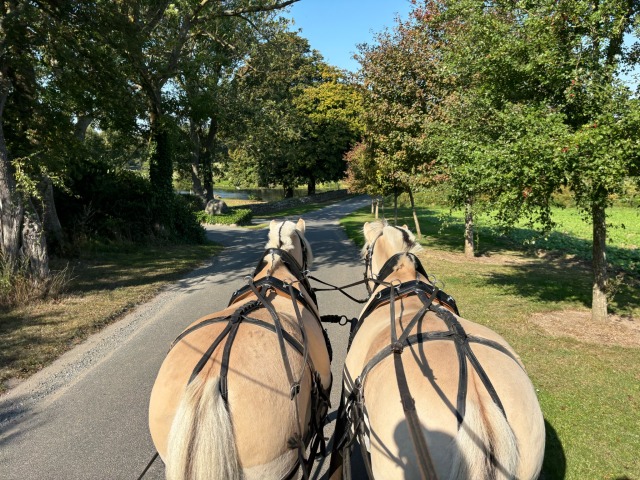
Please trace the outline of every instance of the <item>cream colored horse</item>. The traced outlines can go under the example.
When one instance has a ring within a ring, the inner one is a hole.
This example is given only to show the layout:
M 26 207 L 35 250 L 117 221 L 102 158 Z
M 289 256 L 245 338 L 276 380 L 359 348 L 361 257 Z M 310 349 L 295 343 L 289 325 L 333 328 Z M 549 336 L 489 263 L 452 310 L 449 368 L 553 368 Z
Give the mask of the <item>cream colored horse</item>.
M 411 341 L 405 343 L 401 356 L 410 395 L 414 400 L 419 423 L 415 431 L 421 432 L 438 479 L 533 479 L 539 476 L 543 459 L 545 440 L 544 422 L 534 389 L 517 355 L 503 338 L 488 328 L 459 317 L 434 297 L 433 305 L 422 319 L 411 328 Z M 393 354 L 390 354 L 370 369 L 363 380 L 364 417 L 367 433 L 366 440 L 375 479 L 421 478 L 421 469 L 401 400 Z M 391 320 L 390 301 L 382 302 L 361 321 L 345 362 L 345 387 L 347 396 L 352 393 L 355 380 L 375 355 L 392 345 L 391 324 L 398 338 L 425 303 L 415 294 L 402 294 L 394 300 L 395 319 Z M 385 270 L 390 274 L 380 280 L 400 287 L 416 280 L 431 283 L 418 270 L 419 263 L 411 253 L 420 249 L 409 229 L 390 226 L 384 221 L 364 224 L 365 247 L 363 252 L 368 252 L 367 277 L 376 278 L 387 261 L 396 254 L 406 252 L 391 260 Z M 482 380 L 480 373 L 472 364 L 472 355 L 476 358 L 489 380 L 489 388 Z M 370 282 L 374 289 L 370 304 L 387 286 Z M 454 336 L 456 322 L 464 329 L 465 334 Z M 465 341 L 469 347 L 471 356 L 463 354 Z M 489 392 L 492 387 L 497 395 L 497 402 Z M 461 364 L 467 372 L 461 375 Z
M 311 250 L 304 236 L 305 224 L 301 218 L 296 224 L 292 222 L 271 222 L 265 254 L 253 277 L 253 285 L 232 298 L 232 304 L 224 310 L 199 319 L 179 336 L 160 368 L 150 399 L 149 422 L 152 439 L 165 464 L 167 479 L 280 479 L 294 471 L 298 463 L 300 438 L 308 441 L 312 412 L 312 390 L 329 390 L 331 385 L 330 361 L 315 303 L 304 299 L 312 298 L 304 275 L 312 260 Z M 298 395 L 294 383 L 301 378 Z M 277 334 L 277 322 L 281 325 L 282 335 Z M 282 288 L 269 288 L 264 281 Z M 266 302 L 255 302 L 264 296 Z

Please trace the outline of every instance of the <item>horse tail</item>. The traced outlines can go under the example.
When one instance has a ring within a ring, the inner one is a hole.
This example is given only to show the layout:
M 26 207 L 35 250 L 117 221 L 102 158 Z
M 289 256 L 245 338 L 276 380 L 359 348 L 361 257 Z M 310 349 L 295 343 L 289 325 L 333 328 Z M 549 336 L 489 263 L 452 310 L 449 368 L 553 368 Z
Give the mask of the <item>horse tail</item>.
M 222 479 L 240 480 L 242 477 L 233 430 L 227 406 L 220 392 L 218 377 L 203 381 L 197 376 L 187 387 L 175 415 L 169 435 L 166 463 L 166 480 L 187 480 Z
M 485 401 L 481 404 L 477 401 L 468 401 L 464 420 L 454 441 L 455 445 L 450 480 L 477 480 L 488 479 L 503 480 L 516 478 L 519 460 L 519 454 L 516 437 L 501 409 L 491 400 Z

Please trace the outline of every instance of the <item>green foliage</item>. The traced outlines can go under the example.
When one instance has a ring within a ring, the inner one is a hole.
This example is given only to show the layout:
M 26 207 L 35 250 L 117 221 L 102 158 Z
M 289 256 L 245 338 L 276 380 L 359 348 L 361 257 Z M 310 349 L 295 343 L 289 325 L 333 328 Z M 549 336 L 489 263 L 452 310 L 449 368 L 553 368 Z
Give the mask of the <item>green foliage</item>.
M 246 225 L 250 224 L 253 215 L 251 209 L 236 208 L 238 209 L 230 209 L 230 212 L 226 214 L 210 215 L 203 211 L 197 213 L 196 216 L 199 222 L 209 224 L 232 225 Z
M 205 206 L 204 202 L 202 198 L 196 195 L 192 194 L 181 194 L 180 196 L 183 200 L 188 206 L 189 210 L 194 213 L 195 213 L 203 209 Z
M 171 229 L 169 233 L 169 240 L 180 243 L 188 243 L 201 244 L 205 242 L 205 232 L 197 218 L 194 209 L 194 205 L 187 199 L 180 195 L 173 194 L 172 209 L 171 216 L 172 220 Z
M 201 243 L 204 239 L 202 229 L 194 218 L 193 209 L 188 200 L 174 194 L 170 202 L 164 205 L 165 215 L 171 219 L 170 228 L 165 230 L 158 230 L 153 203 L 153 190 L 148 180 L 131 171 L 108 172 L 97 167 L 93 170 L 87 171 L 71 185 L 71 193 L 58 192 L 56 202 L 60 211 L 60 220 L 65 231 L 69 232 L 73 243 L 82 243 L 92 239 L 99 239 L 139 243 L 155 240 L 183 241 Z
M 353 85 L 346 84 L 342 73 L 322 62 L 317 65 L 321 80 L 302 89 L 299 95 L 294 98 L 294 106 L 306 121 L 301 125 L 303 130 L 300 148 L 299 169 L 301 180 L 317 182 L 334 181 L 344 178 L 345 168 L 344 155 L 359 139 L 362 133 L 361 117 L 363 112 L 360 95 Z

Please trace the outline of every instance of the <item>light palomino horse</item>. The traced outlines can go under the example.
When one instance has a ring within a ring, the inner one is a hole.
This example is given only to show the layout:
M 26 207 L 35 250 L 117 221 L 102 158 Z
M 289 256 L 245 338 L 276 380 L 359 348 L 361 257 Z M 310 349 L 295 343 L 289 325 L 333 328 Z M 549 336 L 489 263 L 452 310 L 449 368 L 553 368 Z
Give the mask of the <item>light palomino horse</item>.
M 346 429 L 365 431 L 358 438 L 370 452 L 370 467 L 376 479 L 420 478 L 457 479 L 534 479 L 539 475 L 543 459 L 545 440 L 544 422 L 534 389 L 519 358 L 505 340 L 490 329 L 459 317 L 454 301 L 434 287 L 414 253 L 420 249 L 409 229 L 390 226 L 384 221 L 364 224 L 365 246 L 363 250 L 367 257 L 367 273 L 373 293 L 358 322 L 345 364 L 344 394 L 345 414 L 352 422 Z M 332 460 L 332 478 L 340 477 L 339 460 Z M 346 447 L 342 452 L 346 458 L 349 451 Z
M 306 271 L 312 260 L 311 250 L 304 236 L 305 222 L 301 219 L 296 223 L 271 221 L 265 253 L 247 287 L 236 292 L 225 310 L 201 318 L 185 330 L 175 342 L 160 369 L 150 398 L 149 423 L 153 441 L 166 466 L 166 477 L 173 480 L 194 479 L 282 479 L 294 474 L 312 434 L 321 435 L 327 404 L 324 399 L 331 386 L 330 360 L 316 305 L 306 277 Z

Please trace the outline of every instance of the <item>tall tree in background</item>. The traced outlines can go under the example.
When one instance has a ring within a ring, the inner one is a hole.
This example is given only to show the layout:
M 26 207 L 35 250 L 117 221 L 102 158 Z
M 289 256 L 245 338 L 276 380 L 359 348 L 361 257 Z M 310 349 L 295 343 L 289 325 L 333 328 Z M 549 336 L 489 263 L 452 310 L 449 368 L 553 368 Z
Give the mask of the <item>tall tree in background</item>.
M 193 191 L 207 201 L 213 199 L 213 179 L 215 158 L 224 148 L 224 136 L 232 135 L 233 130 L 238 127 L 238 111 L 242 109 L 234 83 L 237 79 L 236 73 L 250 48 L 261 41 L 276 23 L 265 17 L 261 23 L 253 23 L 242 22 L 232 23 L 223 19 L 217 19 L 215 31 L 199 38 L 189 46 L 189 50 L 180 60 L 180 70 L 176 82 L 179 100 L 178 115 L 188 131 L 187 139 L 189 154 L 189 173 Z
M 478 99 L 490 99 L 483 115 L 471 115 L 481 120 L 473 131 L 485 134 L 487 125 L 500 127 L 489 132 L 487 145 L 490 152 L 485 163 L 498 173 L 489 184 L 492 188 L 490 198 L 499 209 L 500 218 L 512 224 L 523 215 L 535 211 L 537 219 L 550 224 L 550 199 L 553 192 L 564 184 L 573 192 L 577 205 L 590 217 L 593 227 L 593 282 L 592 319 L 603 322 L 607 317 L 606 211 L 611 202 L 612 195 L 623 191 L 626 178 L 632 174 L 631 163 L 637 157 L 638 145 L 631 133 L 637 125 L 637 103 L 631 99 L 631 92 L 616 78 L 622 71 L 633 66 L 635 59 L 623 46 L 623 40 L 637 22 L 640 3 L 615 0 L 599 1 L 567 0 L 559 2 L 543 1 L 532 3 L 498 3 L 488 7 L 481 2 L 456 2 L 444 15 L 457 20 L 459 28 L 449 32 L 448 62 L 466 83 L 459 83 L 458 89 Z
M 294 106 L 303 117 L 301 146 L 298 161 L 300 165 L 299 176 L 307 182 L 307 195 L 315 194 L 316 183 L 341 180 L 345 176 L 346 165 L 343 157 L 360 138 L 362 131 L 361 121 L 362 109 L 360 94 L 353 86 L 346 83 L 346 79 L 340 71 L 321 61 L 316 64 L 319 75 L 317 82 L 302 88 L 294 99 Z
M 359 74 L 364 100 L 365 143 L 368 154 L 351 156 L 352 160 L 374 160 L 376 167 L 376 181 L 379 192 L 392 192 L 396 201 L 399 193 L 408 192 L 412 205 L 416 230 L 421 235 L 412 192 L 443 180 L 443 175 L 434 168 L 437 158 L 437 145 L 431 132 L 433 125 L 439 121 L 439 110 L 446 93 L 443 83 L 443 75 L 439 68 L 439 32 L 433 30 L 428 24 L 411 19 L 407 21 L 398 21 L 393 31 L 385 31 L 377 36 L 375 45 L 361 45 L 359 59 L 361 66 Z M 368 171 L 354 166 L 352 173 Z
M 523 218 L 551 226 L 551 196 L 565 185 L 572 191 L 579 207 L 590 216 L 594 228 L 593 257 L 594 261 L 593 320 L 606 319 L 606 210 L 614 193 L 622 192 L 627 177 L 637 174 L 638 143 L 632 132 L 637 128 L 637 102 L 631 98 L 631 93 L 616 77 L 638 61 L 638 44 L 625 50 L 623 39 L 638 22 L 639 2 L 622 0 L 591 1 L 581 0 L 488 3 L 478 0 L 416 0 L 410 21 L 398 24 L 394 33 L 379 37 L 379 44 L 363 51 L 364 83 L 372 104 L 366 111 L 378 111 L 367 124 L 372 140 L 368 142 L 379 169 L 394 179 L 411 164 L 409 152 L 416 151 L 416 163 L 433 167 L 447 177 L 453 206 L 465 208 L 467 251 L 472 252 L 472 216 L 479 206 L 494 212 L 504 226 L 513 226 Z M 428 108 L 423 114 L 420 97 L 402 87 L 413 84 L 423 86 Z M 421 58 L 430 68 L 413 68 Z
M 300 182 L 300 161 L 302 157 L 303 131 L 301 127 L 305 121 L 302 113 L 295 108 L 294 99 L 308 86 L 319 82 L 321 77 L 316 66 L 321 59 L 319 53 L 310 49 L 308 41 L 294 32 L 283 31 L 275 34 L 266 42 L 258 44 L 250 53 L 245 65 L 238 73 L 241 77 L 238 86 L 242 92 L 242 97 L 246 106 L 246 135 L 242 140 L 235 154 L 237 158 L 254 165 L 261 186 L 279 184 L 283 186 L 285 197 L 293 196 L 294 189 Z
M 269 15 L 294 3 L 299 0 L 219 1 L 208 0 L 193 2 L 188 0 L 152 2 L 141 0 L 128 0 L 119 4 L 111 20 L 121 33 L 122 49 L 135 72 L 134 81 L 145 94 L 147 100 L 150 130 L 156 147 L 150 161 L 150 179 L 155 191 L 158 211 L 167 211 L 163 208 L 173 197 L 173 158 L 167 114 L 166 89 L 168 82 L 179 73 L 180 59 L 188 53 L 189 47 L 200 38 L 211 38 L 222 46 L 227 42 L 223 34 L 216 38 L 222 20 L 233 23 L 244 22 L 251 24 L 255 16 Z M 163 223 L 171 220 L 164 218 Z

